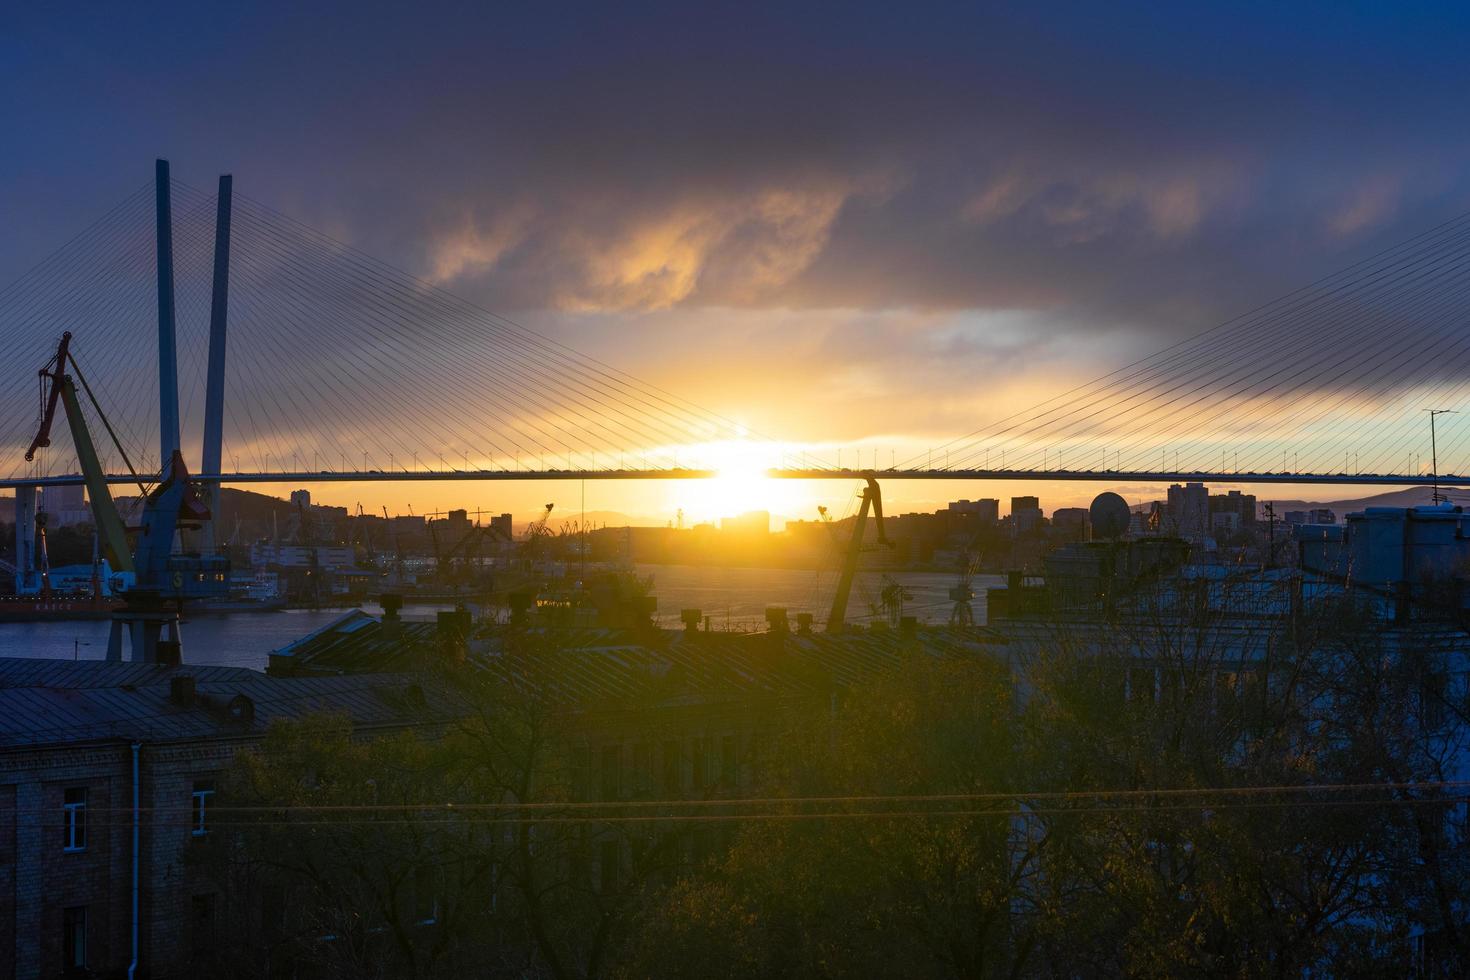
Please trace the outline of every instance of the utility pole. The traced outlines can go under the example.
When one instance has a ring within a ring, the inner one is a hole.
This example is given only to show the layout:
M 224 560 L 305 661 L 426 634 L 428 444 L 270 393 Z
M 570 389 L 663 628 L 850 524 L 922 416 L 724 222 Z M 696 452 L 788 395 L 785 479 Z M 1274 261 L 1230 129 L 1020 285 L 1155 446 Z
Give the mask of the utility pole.
M 1431 501 L 1435 504 L 1449 500 L 1447 496 L 1441 495 L 1438 489 L 1437 466 L 1437 448 L 1435 432 L 1435 420 L 1438 414 L 1458 414 L 1457 410 L 1433 409 L 1426 409 L 1430 418 L 1431 428 L 1432 468 L 1433 489 Z
M 1273 502 L 1267 502 L 1264 505 L 1268 520 L 1268 543 L 1267 568 L 1275 568 L 1274 530 L 1276 519 Z

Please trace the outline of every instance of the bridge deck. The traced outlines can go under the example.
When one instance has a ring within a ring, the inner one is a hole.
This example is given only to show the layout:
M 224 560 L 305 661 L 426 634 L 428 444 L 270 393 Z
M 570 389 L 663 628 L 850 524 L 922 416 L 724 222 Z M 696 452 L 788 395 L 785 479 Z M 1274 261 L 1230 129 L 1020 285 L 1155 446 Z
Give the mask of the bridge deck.
M 770 478 L 810 480 L 860 480 L 870 477 L 886 480 L 1017 481 L 1065 481 L 1120 484 L 1124 483 L 1195 482 L 1252 485 L 1286 484 L 1301 485 L 1408 486 L 1434 482 L 1430 475 L 1269 472 L 1062 470 L 938 469 L 810 469 L 777 468 L 764 471 Z M 298 484 L 351 482 L 517 481 L 572 480 L 680 480 L 716 478 L 720 472 L 708 469 L 573 469 L 565 470 L 539 470 L 295 471 L 201 474 L 195 478 L 227 484 Z M 0 480 L 0 488 L 80 485 L 84 478 L 76 474 Z M 1440 474 L 1438 484 L 1447 487 L 1470 487 L 1470 475 Z M 109 484 L 132 484 L 137 481 L 129 474 L 108 475 Z

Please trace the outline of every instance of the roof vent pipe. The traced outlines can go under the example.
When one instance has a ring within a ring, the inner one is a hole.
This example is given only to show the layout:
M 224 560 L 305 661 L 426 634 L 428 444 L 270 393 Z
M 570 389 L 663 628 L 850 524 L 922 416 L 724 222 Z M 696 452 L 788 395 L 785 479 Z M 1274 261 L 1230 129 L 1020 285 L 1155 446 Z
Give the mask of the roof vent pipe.
M 702 610 L 695 608 L 681 610 L 680 618 L 684 625 L 686 633 L 694 633 L 698 631 L 701 622 L 703 618 L 702 614 Z

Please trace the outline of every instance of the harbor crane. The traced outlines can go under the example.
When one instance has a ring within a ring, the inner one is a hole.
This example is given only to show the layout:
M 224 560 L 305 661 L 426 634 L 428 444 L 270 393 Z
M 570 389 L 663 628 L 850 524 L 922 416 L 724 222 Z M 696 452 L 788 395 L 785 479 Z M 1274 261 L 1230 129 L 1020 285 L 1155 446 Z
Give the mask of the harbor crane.
M 826 625 L 827 632 L 836 634 L 843 631 L 847 607 L 863 544 L 868 517 L 871 510 L 875 520 L 878 541 L 881 546 L 892 548 L 892 544 L 886 536 L 883 519 L 881 491 L 874 476 L 864 476 L 867 485 L 861 492 L 861 501 Z
M 521 552 L 528 558 L 533 557 L 536 548 L 542 538 L 549 535 L 547 524 L 554 507 L 554 503 L 547 503 L 538 518 L 529 525 L 522 540 Z
M 545 533 L 548 520 L 554 508 L 554 503 L 546 503 L 543 511 L 539 516 L 528 528 L 525 537 L 525 542 L 530 543 Z
M 30 462 L 38 450 L 48 447 L 58 404 L 63 407 L 91 504 L 101 549 L 115 571 L 131 574 L 132 584 L 123 592 L 124 606 L 113 615 L 106 659 L 122 661 L 122 632 L 129 632 L 131 660 L 150 663 L 177 662 L 182 654 L 178 611 L 185 600 L 222 597 L 228 594 L 229 559 L 218 555 L 174 554 L 174 543 L 180 528 L 196 527 L 211 517 L 178 449 L 174 450 L 151 491 L 139 480 L 144 499 L 140 528 L 125 527 L 110 490 L 78 397 L 77 381 L 130 471 L 138 475 L 70 351 L 71 332 L 65 332 L 55 354 L 39 372 L 42 388 L 41 426 L 24 456 Z M 135 544 L 129 544 L 132 529 Z

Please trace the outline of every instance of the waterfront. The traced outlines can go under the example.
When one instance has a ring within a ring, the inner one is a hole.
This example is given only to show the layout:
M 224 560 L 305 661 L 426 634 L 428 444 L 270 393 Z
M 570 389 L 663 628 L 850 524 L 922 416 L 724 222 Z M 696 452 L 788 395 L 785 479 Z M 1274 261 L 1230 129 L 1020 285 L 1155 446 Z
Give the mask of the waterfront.
M 807 610 L 824 619 L 836 576 L 806 570 L 701 566 L 638 566 L 639 577 L 653 576 L 653 593 L 658 599 L 657 619 L 664 626 L 678 626 L 680 609 L 700 608 L 714 629 L 764 629 L 764 610 L 769 606 L 786 606 L 792 615 Z M 268 653 L 342 616 L 344 609 L 297 610 L 207 615 L 184 621 L 185 660 L 198 664 L 265 668 Z M 0 624 L 0 657 L 28 657 L 102 659 L 105 654 L 110 622 L 104 620 Z M 896 572 L 889 576 L 910 591 L 904 612 L 931 624 L 947 622 L 952 604 L 947 595 L 956 580 L 953 574 L 927 572 Z M 884 577 L 876 572 L 861 572 L 854 584 L 849 613 L 852 622 L 868 622 L 872 617 L 869 606 L 877 601 Z M 999 576 L 976 576 L 973 584 L 977 595 L 972 604 L 976 622 L 985 622 L 985 588 L 1003 582 Z M 408 605 L 403 612 L 407 618 L 431 618 L 442 605 Z M 380 611 L 374 603 L 363 606 L 374 614 Z

